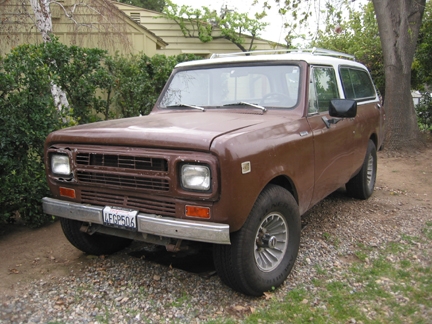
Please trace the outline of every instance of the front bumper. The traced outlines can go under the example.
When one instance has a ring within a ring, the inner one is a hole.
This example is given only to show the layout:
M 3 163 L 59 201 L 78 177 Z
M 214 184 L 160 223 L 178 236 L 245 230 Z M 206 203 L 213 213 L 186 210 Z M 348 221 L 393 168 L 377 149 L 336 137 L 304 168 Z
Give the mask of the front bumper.
M 216 223 L 188 220 L 166 217 L 162 217 L 152 214 L 139 213 L 137 216 L 137 231 L 141 233 L 170 238 L 220 244 L 230 244 L 229 225 Z M 103 225 L 102 217 L 102 213 L 104 206 L 100 206 L 70 202 L 46 197 L 42 199 L 43 209 L 46 214 L 96 224 Z

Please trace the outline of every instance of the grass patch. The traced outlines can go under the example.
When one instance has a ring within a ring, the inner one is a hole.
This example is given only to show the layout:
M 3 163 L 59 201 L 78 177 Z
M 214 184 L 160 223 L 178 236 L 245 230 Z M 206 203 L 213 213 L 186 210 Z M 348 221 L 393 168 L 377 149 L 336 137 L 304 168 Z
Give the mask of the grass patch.
M 175 300 L 168 306 L 173 307 L 179 307 L 183 305 L 184 304 L 189 304 L 189 303 L 191 300 L 192 299 L 190 295 L 189 295 L 184 291 L 183 290 L 182 296 L 179 297 Z
M 423 230 L 424 235 L 428 238 L 426 239 L 432 240 L 432 222 L 426 222 L 426 225 L 424 229 Z
M 330 233 L 324 232 L 323 235 L 324 240 L 329 242 L 329 243 L 333 244 L 335 248 L 338 248 L 340 244 L 340 240 L 336 237 L 332 236 Z
M 338 271 L 336 277 L 334 272 L 326 271 L 317 266 L 317 277 L 311 280 L 311 285 L 294 289 L 288 292 L 283 301 L 272 300 L 267 304 L 267 308 L 259 310 L 244 319 L 245 323 L 365 323 L 430 323 L 432 306 L 432 277 L 431 262 L 430 247 L 432 240 L 432 222 L 427 222 L 421 237 L 402 236 L 401 242 L 390 242 L 378 250 L 372 250 L 362 244 L 358 244 L 358 250 L 355 254 L 360 261 L 354 262 L 348 267 Z M 427 261 L 422 263 L 416 256 L 421 252 Z M 419 252 L 418 244 L 430 248 Z M 325 240 L 332 241 L 331 235 L 323 234 Z
M 316 266 L 315 264 L 315 270 L 316 268 L 317 275 L 323 275 L 327 274 L 327 271 L 326 270 L 321 267 L 323 266 L 321 266 L 317 264 Z

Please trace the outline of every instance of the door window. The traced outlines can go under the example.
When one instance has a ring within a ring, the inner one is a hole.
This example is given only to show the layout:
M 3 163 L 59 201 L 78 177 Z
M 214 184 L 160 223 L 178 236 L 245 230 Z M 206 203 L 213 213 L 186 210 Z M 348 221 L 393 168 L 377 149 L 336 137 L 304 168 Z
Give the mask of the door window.
M 309 92 L 309 113 L 326 112 L 329 110 L 329 105 L 331 100 L 335 99 L 340 97 L 338 89 L 336 75 L 334 69 L 331 67 L 313 67 L 311 71 L 310 85 Z

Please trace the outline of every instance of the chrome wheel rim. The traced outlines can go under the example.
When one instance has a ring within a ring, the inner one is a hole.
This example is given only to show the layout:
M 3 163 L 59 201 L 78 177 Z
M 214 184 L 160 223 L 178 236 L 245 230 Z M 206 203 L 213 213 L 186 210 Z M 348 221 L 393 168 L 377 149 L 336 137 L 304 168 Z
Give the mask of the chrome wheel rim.
M 275 269 L 282 261 L 286 253 L 288 245 L 288 225 L 284 217 L 279 213 L 274 212 L 267 215 L 261 223 L 256 234 L 254 252 L 256 264 L 259 269 L 264 272 L 269 272 Z

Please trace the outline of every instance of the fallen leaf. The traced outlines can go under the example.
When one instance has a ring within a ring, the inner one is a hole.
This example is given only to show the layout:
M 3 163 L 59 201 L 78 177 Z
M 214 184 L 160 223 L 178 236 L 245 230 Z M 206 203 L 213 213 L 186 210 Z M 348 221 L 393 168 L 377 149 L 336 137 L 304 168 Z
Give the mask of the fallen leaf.
M 263 295 L 264 299 L 267 300 L 271 299 L 273 295 L 272 293 L 268 292 L 264 292 Z
M 240 312 L 246 310 L 246 308 L 242 306 L 238 305 L 236 306 L 234 306 L 233 309 Z
M 98 257 L 99 256 L 91 255 L 87 255 L 86 258 L 89 259 L 97 259 Z
M 243 316 L 247 314 L 251 314 L 255 312 L 255 309 L 249 306 L 245 306 L 238 305 L 234 306 L 233 306 L 227 309 L 228 313 L 232 314 L 233 315 L 242 317 Z

